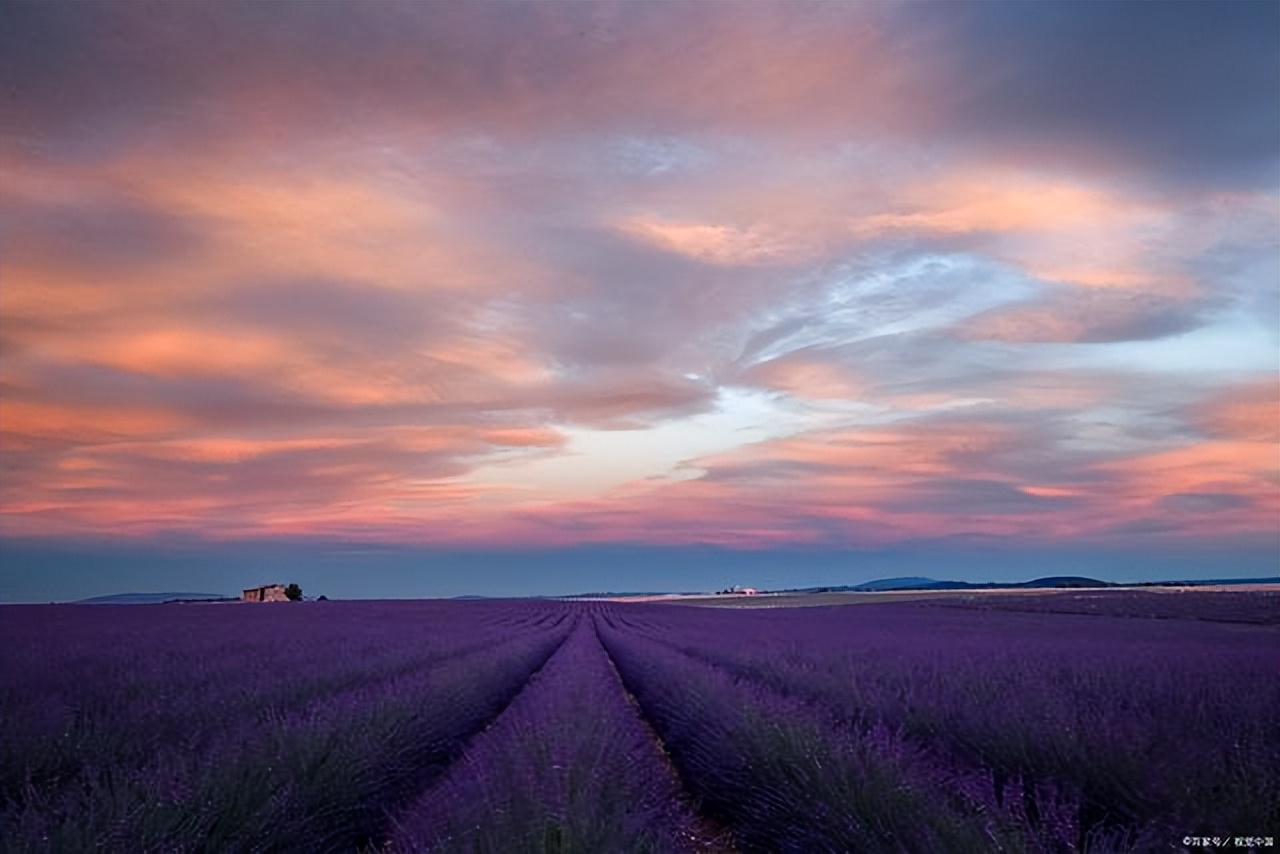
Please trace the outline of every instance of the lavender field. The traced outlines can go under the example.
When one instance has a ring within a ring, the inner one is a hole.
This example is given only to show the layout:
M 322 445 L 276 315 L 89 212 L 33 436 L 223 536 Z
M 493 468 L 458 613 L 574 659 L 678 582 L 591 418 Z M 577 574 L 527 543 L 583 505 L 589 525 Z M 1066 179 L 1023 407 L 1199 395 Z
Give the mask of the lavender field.
M 601 602 L 331 602 L 269 605 L 5 606 L 0 611 L 0 850 L 15 852 L 833 852 L 1131 852 L 1198 850 L 1202 838 L 1223 837 L 1234 850 L 1263 850 L 1280 835 L 1280 634 L 1273 597 L 1219 599 L 1204 591 L 1184 600 L 1114 592 L 1097 601 L 956 607 L 929 601 L 834 607 L 727 610 Z

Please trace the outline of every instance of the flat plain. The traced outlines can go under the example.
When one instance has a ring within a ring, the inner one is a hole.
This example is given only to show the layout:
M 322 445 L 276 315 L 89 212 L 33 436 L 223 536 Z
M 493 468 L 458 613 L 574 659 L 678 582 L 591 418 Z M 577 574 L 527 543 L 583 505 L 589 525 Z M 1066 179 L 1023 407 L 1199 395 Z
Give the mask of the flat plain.
M 0 852 L 223 852 L 1127 852 L 1193 850 L 1202 838 L 1226 838 L 1235 850 L 1264 850 L 1280 833 L 1280 660 L 1280 594 L 1272 590 L 1193 590 L 811 594 L 806 608 L 783 607 L 789 597 L 734 597 L 747 607 L 674 607 L 670 604 L 525 600 L 277 603 L 260 605 L 4 606 L 0 611 Z

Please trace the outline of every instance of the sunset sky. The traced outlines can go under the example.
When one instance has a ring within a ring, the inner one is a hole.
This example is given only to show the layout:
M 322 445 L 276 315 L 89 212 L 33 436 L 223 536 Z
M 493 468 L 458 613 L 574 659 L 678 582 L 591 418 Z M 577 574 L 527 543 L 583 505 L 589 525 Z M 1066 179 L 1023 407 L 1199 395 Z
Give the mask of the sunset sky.
M 0 23 L 0 600 L 47 601 L 138 589 L 225 592 L 276 579 L 334 596 L 435 596 L 854 583 L 887 574 L 1020 580 L 1054 572 L 1123 578 L 1275 576 L 1280 545 L 1280 3 L 4 3 Z

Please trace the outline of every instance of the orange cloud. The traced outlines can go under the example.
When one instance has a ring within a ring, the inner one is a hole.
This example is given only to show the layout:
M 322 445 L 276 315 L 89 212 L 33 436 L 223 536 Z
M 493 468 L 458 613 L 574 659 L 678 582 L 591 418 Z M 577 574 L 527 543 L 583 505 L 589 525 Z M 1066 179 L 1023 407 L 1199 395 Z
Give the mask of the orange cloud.
M 858 400 L 866 395 L 867 385 L 856 378 L 850 370 L 837 364 L 789 356 L 768 361 L 751 367 L 743 376 L 739 377 L 739 381 L 782 391 L 801 398 L 825 400 Z
M 561 445 L 564 441 L 563 434 L 555 430 L 539 427 L 530 428 L 500 428 L 481 430 L 478 434 L 480 439 L 493 445 L 508 447 L 545 447 Z
M 1038 278 L 1100 288 L 1152 288 L 1169 293 L 1187 293 L 1192 287 L 1191 281 L 1178 272 L 1153 264 L 1146 246 L 1174 230 L 1174 210 L 1069 178 L 1056 178 L 1042 174 L 980 168 L 955 172 L 900 189 L 896 203 L 899 211 L 858 216 L 851 221 L 853 233 L 862 237 L 891 233 L 979 236 L 990 253 Z
M 1225 441 L 1219 440 L 1148 454 L 1143 454 L 1112 463 L 1098 465 L 1099 470 L 1120 472 L 1131 488 L 1153 497 L 1185 492 L 1238 492 L 1263 494 L 1273 492 L 1280 470 L 1274 444 L 1263 441 Z
M 940 180 L 902 188 L 900 206 L 909 212 L 879 214 L 860 218 L 854 225 L 860 230 L 875 231 L 893 229 L 945 233 L 1000 232 L 1049 232 L 1095 226 L 1102 222 L 1113 224 L 1131 223 L 1141 218 L 1143 211 L 1129 206 L 1117 209 L 1115 198 L 1099 190 L 1030 174 L 996 172 L 983 174 L 962 172 L 943 176 Z
M 1194 425 L 1211 437 L 1227 440 L 1244 440 L 1275 444 L 1280 438 L 1280 388 L 1271 378 L 1257 382 L 1226 388 L 1191 409 L 1190 414 Z
M 129 332 L 104 332 L 96 338 L 69 343 L 80 350 L 66 355 L 75 359 L 104 365 L 128 372 L 165 377 L 187 377 L 207 375 L 246 375 L 286 366 L 290 360 L 283 342 L 270 335 L 176 327 L 164 329 L 140 329 Z
M 214 438 L 199 438 L 114 446 L 112 451 L 129 450 L 154 458 L 214 463 L 236 463 L 250 461 L 267 455 L 293 451 L 318 450 L 353 446 L 359 444 L 356 439 L 322 438 L 248 439 L 243 438 L 218 437 Z
M 634 217 L 618 225 L 620 231 L 641 242 L 709 264 L 729 266 L 749 266 L 788 263 L 812 254 L 798 239 L 763 226 L 740 227 L 736 225 L 670 221 L 646 217 Z
M 92 404 L 74 405 L 49 403 L 36 400 L 5 400 L 0 406 L 0 432 L 5 438 L 6 450 L 13 451 L 28 447 L 36 447 L 49 443 L 89 443 L 144 436 L 165 436 L 191 427 L 195 420 L 180 412 L 154 406 L 148 407 L 108 406 Z

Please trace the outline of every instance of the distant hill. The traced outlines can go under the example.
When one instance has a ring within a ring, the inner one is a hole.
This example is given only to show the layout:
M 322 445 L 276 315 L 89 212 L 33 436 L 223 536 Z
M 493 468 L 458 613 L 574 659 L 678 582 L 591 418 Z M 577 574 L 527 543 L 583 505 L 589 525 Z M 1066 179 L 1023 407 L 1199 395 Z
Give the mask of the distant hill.
M 926 589 L 932 588 L 936 585 L 944 583 L 934 579 L 922 577 L 898 577 L 875 580 L 844 588 L 853 591 L 868 591 Z
M 1008 585 L 1014 587 L 1041 588 L 1091 588 L 1116 586 L 1110 583 L 1086 577 L 1072 576 L 1052 576 L 1039 578 L 1034 580 L 1018 584 Z
M 811 593 L 816 592 L 877 592 L 1006 589 L 1029 588 L 1096 588 L 1114 586 L 1110 583 L 1086 577 L 1074 576 L 1050 576 L 1024 582 L 1010 583 L 972 582 L 940 580 L 924 577 L 901 577 L 878 579 L 855 585 L 833 586 L 801 589 L 787 592 Z
M 1083 576 L 1047 576 L 1024 582 L 971 582 L 939 580 L 922 577 L 900 577 L 879 579 L 852 585 L 799 588 L 775 592 L 798 593 L 918 591 L 963 590 L 1072 589 L 1091 589 L 1121 587 L 1210 586 L 1225 586 L 1251 584 L 1280 584 L 1280 578 L 1274 577 L 1137 582 L 1110 582 Z
M 201 593 L 169 592 L 165 593 L 124 593 L 94 597 L 77 601 L 73 604 L 160 604 L 168 602 L 193 601 L 213 601 L 234 599 L 223 594 Z
M 972 581 L 938 581 L 931 579 L 881 579 L 856 586 L 851 590 L 990 590 L 1001 588 L 1110 588 L 1110 581 L 1102 581 L 1079 575 L 1052 575 L 1029 581 L 1018 581 L 1008 584 L 999 584 L 989 580 L 979 584 Z

